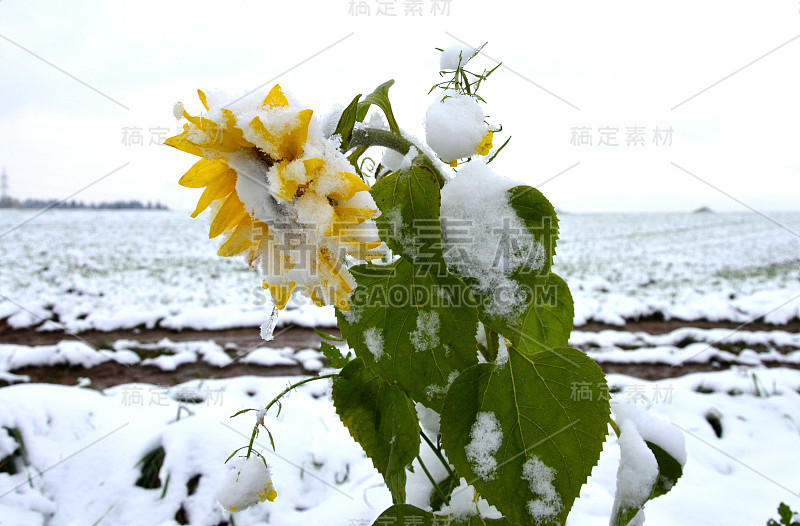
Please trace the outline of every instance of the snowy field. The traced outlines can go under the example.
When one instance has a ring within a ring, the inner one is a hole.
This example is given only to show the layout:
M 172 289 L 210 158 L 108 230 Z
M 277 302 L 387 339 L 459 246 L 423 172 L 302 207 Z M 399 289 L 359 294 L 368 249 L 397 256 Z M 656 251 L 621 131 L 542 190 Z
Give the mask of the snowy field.
M 0 389 L 0 458 L 6 461 L 0 476 L 0 522 L 5 525 L 111 525 L 212 526 L 232 524 L 214 498 L 225 477 L 224 459 L 235 449 L 247 444 L 253 421 L 252 412 L 230 420 L 235 411 L 256 406 L 277 394 L 291 378 L 242 377 L 224 380 L 194 381 L 168 388 L 142 384 L 121 385 L 101 392 L 90 388 L 24 384 Z M 756 370 L 756 377 L 733 370 L 651 382 L 620 375 L 609 375 L 614 401 L 635 404 L 684 431 L 688 455 L 684 476 L 669 495 L 654 500 L 646 506 L 647 526 L 704 525 L 764 525 L 782 500 L 797 509 L 800 472 L 784 455 L 800 450 L 800 370 Z M 368 525 L 391 500 L 377 473 L 337 419 L 327 394 L 327 379 L 301 388 L 286 400 L 280 417 L 268 416 L 267 422 L 274 436 L 277 452 L 272 453 L 265 435 L 255 442 L 272 466 L 277 499 L 235 515 L 235 525 L 274 524 L 284 526 L 332 525 L 343 526 Z M 600 461 L 577 501 L 568 526 L 606 526 L 611 508 L 620 451 L 615 438 L 608 437 Z M 410 499 L 423 505 L 431 493 L 419 468 L 408 482 Z M 423 451 L 423 459 L 429 467 L 437 465 L 432 453 Z
M 97 211 L 50 211 L 18 227 L 35 213 L 30 211 L 0 210 L 0 317 L 16 328 L 37 327 L 41 330 L 117 330 L 141 326 L 174 329 L 220 329 L 261 325 L 271 306 L 256 274 L 240 260 L 216 257 L 216 243 L 207 239 L 204 219 L 191 220 L 186 212 Z M 768 323 L 783 324 L 798 317 L 800 289 L 800 238 L 790 231 L 800 232 L 800 213 L 776 213 L 771 216 L 787 230 L 753 213 L 674 214 L 561 214 L 561 233 L 554 270 L 568 280 L 576 302 L 576 326 L 593 320 L 618 325 L 624 321 L 661 313 L 666 318 L 744 322 L 763 315 Z M 282 312 L 279 324 L 334 325 L 333 310 L 302 306 Z
M 325 370 L 318 350 L 267 347 L 240 350 L 214 341 L 173 342 L 166 339 L 153 344 L 119 339 L 100 351 L 80 341 L 66 340 L 54 345 L 0 345 L 0 380 L 17 385 L 0 388 L 0 525 L 243 526 L 260 524 L 368 526 L 391 501 L 381 478 L 335 416 L 326 380 L 306 385 L 286 399 L 280 418 L 267 417 L 278 452 L 271 452 L 265 435 L 256 442 L 271 464 L 278 499 L 229 517 L 214 498 L 226 476 L 224 461 L 233 450 L 248 443 L 253 413 L 230 419 L 237 410 L 262 406 L 294 379 L 249 376 L 187 382 L 172 386 L 124 383 L 101 391 L 92 386 L 93 369 L 107 362 L 170 371 L 195 362 L 219 369 L 235 364 L 302 366 L 308 373 Z M 651 364 L 662 367 L 690 365 L 716 370 L 652 382 L 617 374 L 607 375 L 614 401 L 638 405 L 683 431 L 689 456 L 683 477 L 671 493 L 646 506 L 647 525 L 764 525 L 782 501 L 800 510 L 800 472 L 787 457 L 800 449 L 800 335 L 780 326 L 798 318 L 800 299 L 800 238 L 755 214 L 656 214 L 562 215 L 556 271 L 567 279 L 575 297 L 577 325 L 595 321 L 619 325 L 625 320 L 654 315 L 680 319 L 745 322 L 763 315 L 775 330 L 748 331 L 684 328 L 660 335 L 621 330 L 573 331 L 570 342 L 601 364 Z M 203 220 L 191 220 L 185 212 L 130 212 L 50 211 L 15 229 L 33 213 L 3 210 L 0 214 L 0 317 L 13 327 L 50 331 L 121 330 L 147 326 L 171 329 L 217 329 L 260 326 L 271 308 L 256 273 L 237 260 L 217 257 Z M 616 439 L 609 435 L 599 463 L 575 504 L 568 526 L 608 525 L 620 453 Z M 16 369 L 47 367 L 85 367 L 79 386 L 35 384 Z M 281 323 L 308 326 L 334 325 L 332 311 L 297 305 L 281 314 Z M 413 502 L 424 507 L 431 494 L 420 468 L 409 478 L 408 493 Z M 800 231 L 800 214 L 774 214 L 774 219 L 791 230 Z M 437 465 L 431 452 L 422 452 L 427 467 Z

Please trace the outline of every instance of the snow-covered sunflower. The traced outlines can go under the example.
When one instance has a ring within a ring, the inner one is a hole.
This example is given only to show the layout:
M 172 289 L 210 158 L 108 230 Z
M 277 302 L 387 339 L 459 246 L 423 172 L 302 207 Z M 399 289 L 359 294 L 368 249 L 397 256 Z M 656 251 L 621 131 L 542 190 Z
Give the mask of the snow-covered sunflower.
M 369 193 L 369 186 L 351 171 L 351 164 L 339 150 L 337 142 L 324 136 L 310 109 L 304 109 L 290 102 L 279 86 L 275 85 L 264 100 L 247 98 L 228 104 L 218 104 L 199 89 L 198 94 L 207 113 L 200 116 L 190 116 L 181 103 L 176 104 L 175 117 L 187 119 L 183 132 L 166 140 L 165 144 L 202 158 L 180 178 L 179 184 L 192 188 L 205 188 L 191 217 L 211 208 L 209 239 L 224 235 L 218 254 L 226 257 L 244 255 L 249 264 L 260 268 L 264 287 L 269 290 L 277 307 L 283 309 L 295 288 L 303 289 L 317 305 L 334 305 L 342 310 L 348 310 L 348 297 L 356 285 L 346 266 L 351 259 L 366 260 L 381 256 L 372 252 L 380 243 L 372 218 L 378 210 Z

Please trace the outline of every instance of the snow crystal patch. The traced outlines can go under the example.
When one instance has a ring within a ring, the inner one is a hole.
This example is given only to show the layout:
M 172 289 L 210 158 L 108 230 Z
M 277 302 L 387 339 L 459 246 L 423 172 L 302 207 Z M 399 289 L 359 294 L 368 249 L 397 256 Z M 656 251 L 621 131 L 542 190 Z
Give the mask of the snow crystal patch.
M 373 355 L 376 362 L 378 362 L 383 354 L 384 346 L 383 336 L 377 327 L 371 327 L 364 332 L 365 343 L 369 352 Z
M 455 370 L 450 373 L 447 379 L 446 385 L 442 386 L 437 385 L 433 384 L 429 385 L 426 389 L 426 395 L 430 398 L 439 398 L 444 397 L 452 384 L 460 373 L 458 370 Z
M 416 237 L 410 227 L 404 225 L 402 218 L 401 211 L 398 207 L 385 213 L 385 217 L 388 222 L 392 237 L 400 244 L 403 252 L 410 257 L 414 258 L 418 257 L 421 244 L 420 240 Z
M 474 472 L 485 481 L 493 480 L 497 467 L 497 460 L 493 457 L 502 445 L 503 433 L 499 422 L 496 418 L 494 412 L 480 412 L 472 427 L 470 435 L 471 441 L 465 448 L 467 459 L 471 462 L 471 466 Z
M 488 132 L 484 119 L 483 111 L 476 100 L 472 97 L 448 92 L 444 100 L 435 102 L 427 109 L 425 122 L 426 134 L 426 142 L 444 162 L 473 156 L 477 154 L 477 147 Z
M 422 351 L 432 349 L 438 346 L 440 342 L 439 336 L 440 322 L 438 313 L 434 312 L 420 311 L 417 317 L 417 329 L 410 334 L 410 340 L 413 346 L 416 351 Z
M 538 521 L 552 520 L 561 510 L 563 506 L 560 496 L 556 492 L 553 482 L 556 473 L 554 469 L 549 467 L 545 464 L 536 456 L 533 456 L 523 464 L 523 472 L 522 476 L 529 484 L 530 490 L 537 498 L 528 502 L 528 511 L 531 516 Z
M 507 191 L 518 184 L 493 173 L 482 160 L 467 162 L 454 178 L 446 183 L 441 194 L 442 239 L 445 259 L 449 267 L 459 274 L 473 279 L 477 282 L 474 288 L 484 295 L 490 296 L 487 313 L 496 316 L 518 316 L 526 301 L 528 293 L 508 277 L 522 266 L 532 270 L 538 270 L 544 265 L 546 254 L 544 246 L 534 240 L 530 233 L 509 203 Z
M 500 336 L 498 339 L 498 353 L 495 362 L 499 369 L 502 369 L 508 361 L 509 357 L 509 351 L 508 353 L 507 343 L 504 337 Z
M 349 325 L 353 325 L 357 324 L 360 320 L 364 307 L 350 303 L 349 310 L 345 311 L 340 311 L 345 320 Z

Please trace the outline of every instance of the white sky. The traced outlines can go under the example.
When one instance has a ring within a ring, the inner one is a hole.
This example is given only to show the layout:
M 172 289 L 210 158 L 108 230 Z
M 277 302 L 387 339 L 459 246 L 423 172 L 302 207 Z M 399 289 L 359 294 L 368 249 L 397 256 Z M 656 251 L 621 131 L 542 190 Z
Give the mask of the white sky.
M 174 208 L 192 209 L 199 192 L 178 187 L 177 180 L 195 158 L 167 147 L 150 144 L 152 127 L 178 128 L 171 111 L 175 100 L 184 101 L 192 114 L 200 111 L 195 89 L 221 89 L 236 95 L 263 85 L 266 92 L 276 81 L 321 117 L 334 104 L 347 104 L 357 92 L 365 94 L 390 77 L 397 81 L 391 92 L 396 115 L 402 128 L 422 137 L 428 87 L 438 80 L 438 47 L 488 41 L 487 55 L 504 63 L 481 92 L 489 103 L 486 113 L 514 137 L 493 166 L 501 174 L 536 185 L 571 167 L 541 188 L 557 208 L 575 212 L 691 210 L 705 204 L 716 210 L 747 210 L 723 191 L 758 211 L 800 210 L 800 126 L 796 123 L 800 110 L 800 5 L 797 0 L 766 2 L 697 1 L 531 2 L 451 0 L 449 15 L 431 15 L 433 0 L 395 0 L 397 17 L 376 16 L 378 1 L 366 0 L 372 14 L 349 15 L 350 0 L 284 1 L 141 1 L 133 2 L 0 0 L 0 166 L 7 168 L 13 197 L 63 198 L 91 184 L 74 198 L 88 201 L 124 199 L 159 200 Z M 626 146 L 626 127 L 645 126 L 646 146 Z M 593 147 L 571 145 L 572 127 L 591 128 Z M 618 128 L 618 147 L 598 146 L 600 127 Z M 651 144 L 653 127 L 674 129 L 671 146 Z M 123 145 L 124 128 L 141 127 L 144 145 Z M 403 16 L 407 4 L 420 3 L 423 16 Z M 495 65 L 489 58 L 479 58 L 478 68 Z

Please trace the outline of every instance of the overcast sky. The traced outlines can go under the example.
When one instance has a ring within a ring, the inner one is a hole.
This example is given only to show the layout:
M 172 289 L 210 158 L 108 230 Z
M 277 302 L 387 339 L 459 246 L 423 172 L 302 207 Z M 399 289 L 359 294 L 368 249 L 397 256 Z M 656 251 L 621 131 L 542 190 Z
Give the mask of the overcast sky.
M 199 193 L 177 186 L 177 179 L 194 161 L 192 156 L 155 143 L 177 129 L 171 106 L 180 99 L 193 114 L 201 109 L 195 89 L 221 89 L 237 95 L 261 86 L 266 92 L 276 81 L 319 115 L 392 77 L 397 82 L 390 92 L 398 121 L 406 131 L 422 136 L 428 89 L 438 78 L 438 47 L 489 42 L 477 68 L 504 62 L 485 87 L 486 113 L 514 137 L 493 166 L 499 173 L 540 187 L 558 208 L 574 212 L 691 210 L 705 204 L 716 210 L 800 210 L 800 96 L 800 5 L 797 0 L 765 2 L 703 1 L 530 2 L 453 0 L 355 1 L 141 1 L 133 2 L 0 0 L 0 166 L 8 171 L 11 194 L 16 197 L 64 198 L 88 186 L 74 198 L 88 201 L 124 199 L 159 200 L 174 208 L 192 209 Z M 394 5 L 395 17 L 377 14 L 381 3 Z M 126 144 L 137 127 L 143 144 Z M 644 144 L 627 144 L 635 136 L 644 138 Z M 352 14 L 359 3 L 370 10 Z M 574 144 L 580 138 L 593 144 Z

